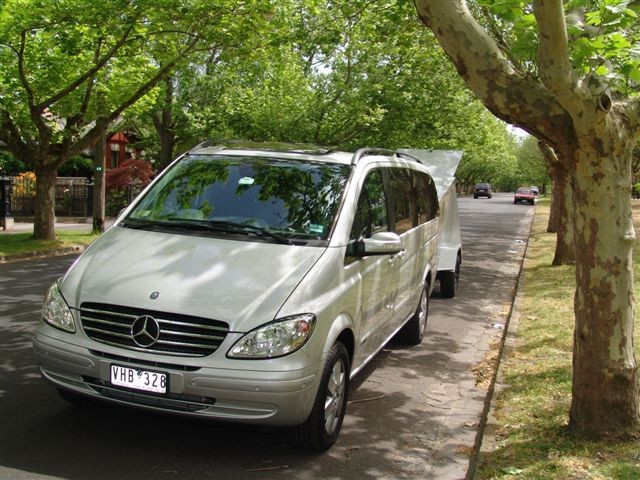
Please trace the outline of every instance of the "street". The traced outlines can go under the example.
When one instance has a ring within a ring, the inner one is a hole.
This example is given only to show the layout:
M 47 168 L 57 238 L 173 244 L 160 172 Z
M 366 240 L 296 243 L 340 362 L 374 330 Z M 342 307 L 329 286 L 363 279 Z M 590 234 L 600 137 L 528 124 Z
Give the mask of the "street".
M 458 296 L 452 299 L 440 299 L 437 288 L 432 298 L 425 341 L 411 348 L 392 342 L 353 380 L 343 430 L 335 446 L 325 454 L 311 455 L 291 447 L 284 431 L 203 421 L 105 405 L 83 408 L 73 407 L 60 398 L 53 387 L 41 379 L 35 365 L 31 342 L 46 288 L 70 266 L 75 256 L 64 256 L 0 264 L 0 479 L 245 479 L 390 479 L 403 478 L 464 479 L 487 397 L 488 379 L 480 382 L 473 370 L 500 340 L 511 306 L 534 207 L 513 204 L 513 194 L 495 194 L 492 199 L 459 198 L 464 253 Z

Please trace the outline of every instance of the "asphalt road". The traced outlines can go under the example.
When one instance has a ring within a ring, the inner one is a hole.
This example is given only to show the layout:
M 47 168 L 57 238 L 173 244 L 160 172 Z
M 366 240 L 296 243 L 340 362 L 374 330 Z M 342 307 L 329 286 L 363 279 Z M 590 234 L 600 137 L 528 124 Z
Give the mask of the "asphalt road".
M 85 409 L 70 406 L 40 377 L 34 364 L 31 340 L 46 289 L 74 261 L 72 256 L 38 259 L 0 265 L 0 479 L 236 479 L 396 479 L 405 478 L 464 479 L 487 397 L 487 383 L 479 380 L 474 370 L 500 340 L 512 300 L 534 208 L 512 203 L 512 195 L 498 193 L 491 199 L 459 199 L 464 254 L 459 295 L 453 299 L 441 299 L 436 291 L 431 302 L 427 336 L 420 346 L 409 348 L 391 342 L 354 381 L 342 433 L 336 445 L 325 454 L 313 455 L 291 448 L 283 431 L 193 420 L 110 406 L 97 406 Z

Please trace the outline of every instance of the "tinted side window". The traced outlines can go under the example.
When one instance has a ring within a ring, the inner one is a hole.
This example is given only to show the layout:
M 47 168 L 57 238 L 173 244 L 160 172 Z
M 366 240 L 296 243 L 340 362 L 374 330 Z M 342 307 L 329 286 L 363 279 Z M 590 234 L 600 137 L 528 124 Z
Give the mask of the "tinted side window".
M 392 230 L 397 234 L 401 234 L 411 229 L 419 224 L 418 203 L 418 191 L 417 186 L 410 170 L 402 168 L 389 168 L 388 170 L 391 189 L 393 193 L 393 226 Z
M 364 182 L 358 201 L 357 209 L 350 235 L 350 240 L 357 240 L 361 237 L 366 238 L 370 237 L 375 233 L 388 230 L 388 224 L 386 199 L 380 170 L 374 170 L 368 174 Z
M 422 172 L 414 171 L 412 172 L 417 188 L 418 210 L 419 222 L 424 223 L 430 221 L 439 215 L 439 207 L 437 197 L 437 193 L 433 179 L 428 175 Z

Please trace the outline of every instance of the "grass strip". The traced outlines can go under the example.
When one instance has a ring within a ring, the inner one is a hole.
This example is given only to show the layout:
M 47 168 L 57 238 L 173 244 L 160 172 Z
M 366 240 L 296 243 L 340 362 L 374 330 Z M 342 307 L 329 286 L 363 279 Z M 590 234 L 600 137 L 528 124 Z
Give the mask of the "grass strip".
M 71 248 L 89 245 L 99 236 L 90 232 L 61 230 L 56 232 L 57 240 L 54 241 L 33 239 L 33 233 L 27 233 L 5 234 L 0 235 L 0 257 L 9 260 L 13 258 L 21 258 L 31 256 L 36 256 L 49 254 L 65 248 Z
M 572 350 L 574 321 L 573 304 L 575 285 L 574 266 L 551 267 L 555 246 L 555 234 L 546 233 L 550 204 L 542 200 L 537 207 L 524 268 L 523 296 L 515 348 L 507 358 L 503 367 L 505 388 L 498 397 L 495 414 L 499 427 L 497 433 L 497 448 L 483 457 L 475 479 L 594 479 L 618 479 L 623 480 L 640 479 L 640 446 L 637 442 L 589 441 L 575 439 L 566 432 L 571 398 Z M 635 296 L 640 294 L 640 248 L 634 251 Z M 636 358 L 640 358 L 640 323 L 636 314 L 635 338 Z M 636 232 L 640 227 L 640 203 L 634 203 L 634 221 Z

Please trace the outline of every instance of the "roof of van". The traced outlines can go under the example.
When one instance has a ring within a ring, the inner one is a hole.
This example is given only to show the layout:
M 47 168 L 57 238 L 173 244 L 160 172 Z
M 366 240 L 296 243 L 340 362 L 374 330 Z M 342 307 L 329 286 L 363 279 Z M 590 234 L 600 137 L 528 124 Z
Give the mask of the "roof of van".
M 276 153 L 280 158 L 303 159 L 344 164 L 350 164 L 353 157 L 353 153 L 334 151 L 327 151 L 307 149 L 288 149 L 266 148 L 262 145 L 255 148 L 245 147 L 241 148 L 237 147 L 230 148 L 226 146 L 209 146 L 202 148 L 196 148 L 189 151 L 189 154 L 216 155 L 224 154 L 242 156 L 247 155 L 256 156 L 273 157 Z
M 240 140 L 231 140 L 218 143 L 205 142 L 193 148 L 187 154 L 217 155 L 222 154 L 242 156 L 256 156 L 273 157 L 275 153 L 279 158 L 285 158 L 335 163 L 348 165 L 359 162 L 362 158 L 372 159 L 381 158 L 388 159 L 396 154 L 400 156 L 399 160 L 410 164 L 414 161 L 426 168 L 442 189 L 447 189 L 451 184 L 462 155 L 460 151 L 437 151 L 413 149 L 400 149 L 396 151 L 373 148 L 358 149 L 355 153 L 335 150 L 331 147 L 324 147 L 306 144 L 297 144 L 273 142 L 251 142 Z

